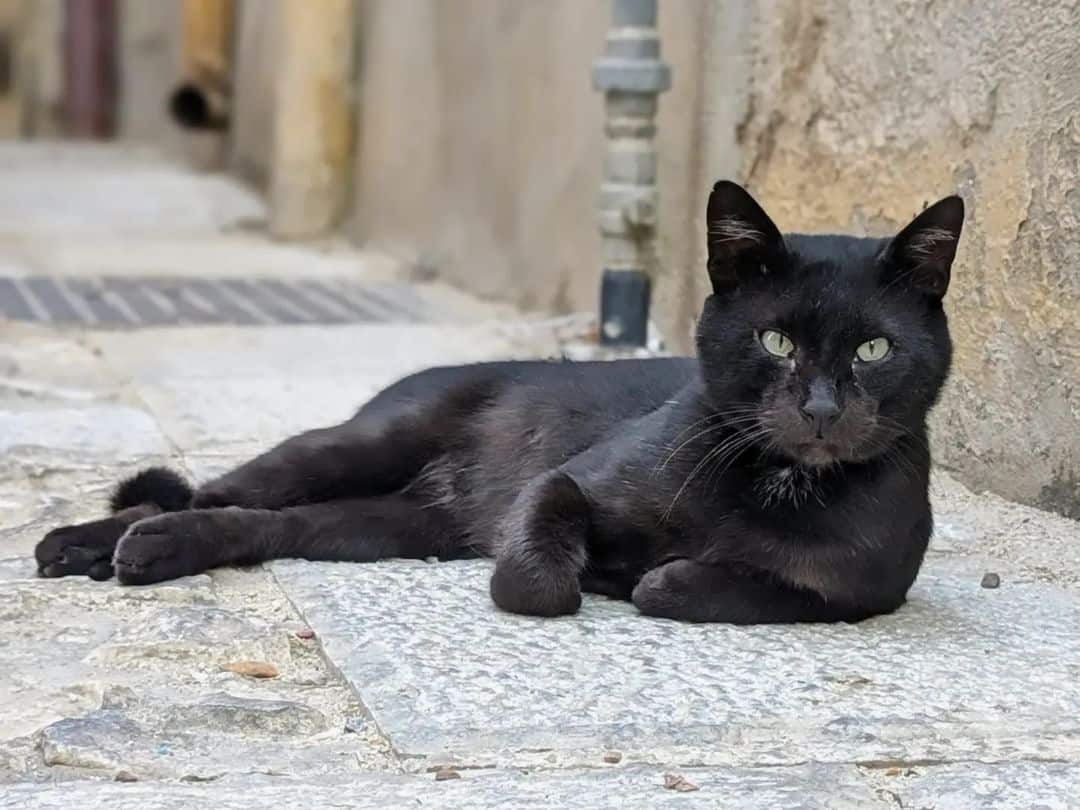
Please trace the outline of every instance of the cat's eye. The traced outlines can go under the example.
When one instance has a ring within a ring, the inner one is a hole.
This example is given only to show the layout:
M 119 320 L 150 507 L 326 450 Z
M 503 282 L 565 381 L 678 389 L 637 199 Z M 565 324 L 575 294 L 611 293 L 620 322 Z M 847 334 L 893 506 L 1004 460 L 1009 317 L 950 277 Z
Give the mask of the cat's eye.
M 856 359 L 860 362 L 868 363 L 878 361 L 887 356 L 890 350 L 891 346 L 890 342 L 885 337 L 879 337 L 865 342 L 858 346 L 856 350 Z
M 766 351 L 775 356 L 782 357 L 789 357 L 795 352 L 795 345 L 789 337 L 781 332 L 774 330 L 762 330 L 759 335 L 759 340 Z

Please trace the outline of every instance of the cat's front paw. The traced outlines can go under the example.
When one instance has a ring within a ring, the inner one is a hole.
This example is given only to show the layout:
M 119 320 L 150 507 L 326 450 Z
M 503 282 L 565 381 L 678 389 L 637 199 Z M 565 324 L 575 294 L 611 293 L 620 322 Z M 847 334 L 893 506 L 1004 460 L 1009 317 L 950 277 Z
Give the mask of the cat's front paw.
M 102 520 L 60 527 L 49 532 L 37 545 L 34 552 L 39 575 L 43 577 L 52 578 L 76 575 L 86 575 L 96 580 L 105 580 L 113 576 L 112 557 L 118 540 L 125 530 L 125 524 L 111 518 Z
M 212 567 L 213 563 L 205 559 L 202 521 L 196 512 L 178 512 L 147 518 L 132 525 L 117 544 L 112 562 L 118 581 L 125 585 L 144 585 L 195 574 Z
M 490 593 L 493 600 L 502 610 L 516 614 L 551 617 L 575 614 L 579 610 L 582 600 L 580 585 L 576 576 L 566 574 L 555 569 L 547 568 L 532 561 L 507 555 L 499 558 L 490 582 Z

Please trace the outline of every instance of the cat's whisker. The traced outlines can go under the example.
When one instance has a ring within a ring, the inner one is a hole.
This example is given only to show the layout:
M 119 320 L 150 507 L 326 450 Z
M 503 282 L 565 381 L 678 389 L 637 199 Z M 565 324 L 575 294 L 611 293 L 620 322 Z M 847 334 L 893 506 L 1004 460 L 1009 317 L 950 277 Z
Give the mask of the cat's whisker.
M 700 431 L 684 441 L 671 451 L 664 460 L 653 469 L 653 476 L 657 475 L 663 471 L 674 457 L 684 448 L 695 441 L 705 436 L 726 428 L 727 423 L 706 428 Z
M 871 438 L 869 441 L 872 449 L 877 451 L 881 460 L 885 463 L 889 464 L 906 480 L 914 482 L 918 480 L 919 474 L 919 469 L 905 454 L 898 444 L 892 443 L 887 443 Z
M 739 451 L 749 445 L 755 440 L 768 433 L 766 429 L 762 428 L 749 434 L 737 432 L 733 437 L 711 449 L 697 464 L 683 482 L 663 516 L 662 523 L 667 521 L 683 493 L 698 473 L 710 463 L 721 457 L 716 463 L 723 463 L 723 458 L 726 453 L 734 452 L 736 458 Z
M 750 429 L 742 432 L 737 441 L 730 443 L 725 451 L 715 458 L 716 465 L 722 464 L 729 454 L 734 454 L 735 457 L 747 446 L 760 439 L 770 434 L 770 429 L 765 426 L 759 424 Z M 710 481 L 712 476 L 710 473 Z
M 703 429 L 674 448 L 662 462 L 653 469 L 653 476 L 661 473 L 678 453 L 693 442 L 705 436 L 727 427 L 731 427 L 738 433 L 738 424 L 755 421 L 757 417 L 751 413 L 743 416 L 725 420 L 722 424 Z
M 730 449 L 727 454 L 726 462 L 724 457 L 718 457 L 714 462 L 714 467 L 707 480 L 707 487 L 717 476 L 722 476 L 739 457 L 743 451 L 752 445 L 761 438 L 768 435 L 769 431 L 765 429 L 761 430 L 751 435 L 746 436 L 744 441 L 740 444 Z
M 741 406 L 737 402 L 736 406 L 719 411 L 714 411 L 694 421 L 680 431 L 672 440 L 672 442 L 678 441 L 681 437 L 701 424 L 732 416 L 738 416 L 752 413 L 757 410 L 757 406 L 747 403 Z

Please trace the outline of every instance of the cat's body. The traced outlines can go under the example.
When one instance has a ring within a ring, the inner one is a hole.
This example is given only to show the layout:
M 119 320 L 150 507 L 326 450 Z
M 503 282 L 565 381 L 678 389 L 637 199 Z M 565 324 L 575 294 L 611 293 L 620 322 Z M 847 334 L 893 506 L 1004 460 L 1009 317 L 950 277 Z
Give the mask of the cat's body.
M 113 518 L 54 531 L 38 547 L 43 575 L 116 573 L 123 583 L 152 582 L 224 565 L 283 557 L 367 561 L 389 557 L 495 557 L 492 596 L 503 609 L 553 616 L 577 610 L 582 590 L 632 600 L 645 613 L 695 621 L 770 622 L 856 620 L 898 608 L 917 573 L 931 533 L 925 417 L 947 374 L 951 349 L 940 303 L 963 215 L 957 198 L 940 202 L 894 240 L 790 236 L 783 239 L 749 196 L 732 184 L 719 184 L 710 201 L 710 273 L 715 288 L 699 323 L 698 357 L 590 363 L 547 362 L 497 363 L 427 370 L 387 388 L 344 424 L 300 435 L 188 496 L 184 483 L 152 470 L 119 490 Z

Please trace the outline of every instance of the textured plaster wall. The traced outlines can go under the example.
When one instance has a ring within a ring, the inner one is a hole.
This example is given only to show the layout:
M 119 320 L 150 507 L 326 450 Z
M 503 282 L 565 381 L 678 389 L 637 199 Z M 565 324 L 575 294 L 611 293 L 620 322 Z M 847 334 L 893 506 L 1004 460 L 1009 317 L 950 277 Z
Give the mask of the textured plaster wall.
M 138 141 L 153 142 L 171 151 L 179 150 L 182 146 L 181 132 L 171 120 L 166 103 L 180 77 L 180 45 L 181 5 L 177 2 L 159 2 L 147 3 L 140 0 L 123 0 L 118 4 L 119 24 L 119 77 L 118 130 L 122 138 Z
M 958 470 L 969 483 L 1080 518 L 1080 170 L 1080 3 L 1067 0 L 1010 1 L 920 0 L 874 3 L 771 0 L 757 4 L 748 42 L 748 99 L 736 132 L 742 175 L 784 229 L 890 233 L 928 202 L 957 190 L 966 198 L 968 217 L 947 303 L 957 350 L 954 375 L 935 416 L 933 437 L 939 459 Z M 710 139 L 727 135 L 710 127 Z
M 603 51 L 611 10 L 610 0 L 548 0 L 542 3 L 508 0 L 361 0 L 358 26 L 359 84 L 352 234 L 370 245 L 387 249 L 477 293 L 532 307 L 565 311 L 595 308 L 601 261 L 596 212 L 603 157 L 603 98 L 591 86 L 591 64 Z M 680 78 L 660 102 L 661 193 L 673 216 L 664 223 L 672 244 L 681 249 L 690 197 L 698 192 L 695 148 L 702 34 L 699 23 L 707 7 L 698 3 L 660 4 L 664 55 Z
M 559 307 L 588 298 L 590 262 L 598 257 L 598 240 L 593 238 L 593 190 L 598 188 L 600 107 L 588 84 L 590 51 L 601 48 L 606 16 L 601 4 L 571 0 L 539 4 L 490 0 L 460 0 L 451 4 L 430 0 L 362 0 L 359 24 L 359 94 L 353 232 L 369 245 L 380 247 L 480 294 L 507 299 L 529 307 Z
M 667 2 L 659 4 L 662 45 L 669 57 L 672 52 L 683 55 L 673 68 L 673 88 L 662 97 L 658 141 L 661 201 L 652 313 L 672 350 L 692 352 L 694 325 L 710 289 L 705 269 L 705 204 L 713 184 L 720 178 L 740 179 L 742 149 L 736 138 L 748 109 L 753 51 L 750 45 L 756 19 L 753 0 L 725 0 L 721 2 Z M 670 35 L 685 25 L 690 25 L 681 42 Z
M 230 167 L 242 177 L 260 188 L 269 186 L 273 148 L 274 117 L 276 106 L 276 70 L 281 56 L 280 40 L 281 0 L 239 0 L 235 6 L 233 98 L 232 125 L 230 133 Z

